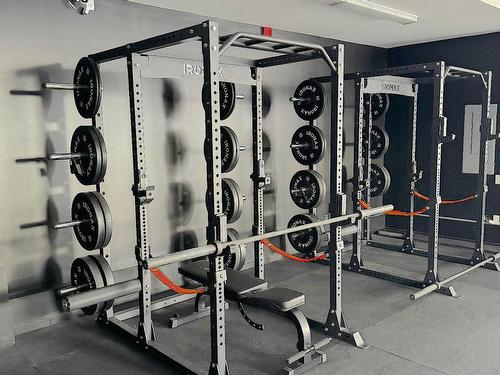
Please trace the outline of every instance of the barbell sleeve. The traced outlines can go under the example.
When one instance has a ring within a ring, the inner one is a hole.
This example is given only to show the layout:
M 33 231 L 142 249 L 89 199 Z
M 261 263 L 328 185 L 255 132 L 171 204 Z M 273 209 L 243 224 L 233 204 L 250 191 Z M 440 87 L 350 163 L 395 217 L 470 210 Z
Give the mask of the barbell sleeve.
M 97 304 L 127 295 L 139 292 L 141 289 L 141 283 L 137 278 L 132 280 L 126 281 L 119 283 L 70 295 L 64 297 L 62 301 L 62 306 L 65 312 L 74 311 L 89 306 Z
M 295 149 L 307 147 L 310 145 L 307 143 L 300 143 L 298 144 L 291 144 L 290 147 L 291 149 Z
M 239 151 L 246 151 L 246 146 L 242 145 L 241 145 L 238 147 Z
M 380 207 L 364 210 L 354 213 L 340 216 L 298 226 L 274 231 L 271 232 L 226 242 L 219 244 L 224 247 L 237 246 L 257 242 L 262 240 L 317 227 L 319 226 L 343 222 L 344 221 L 354 220 L 361 217 L 373 216 L 382 214 L 393 209 L 393 205 L 386 205 Z M 188 260 L 213 254 L 217 251 L 217 247 L 211 243 L 203 246 L 168 254 L 143 261 L 143 268 L 149 269 L 177 262 Z
M 89 87 L 81 85 L 77 85 L 70 83 L 58 83 L 46 82 L 41 84 L 43 89 L 64 90 L 86 89 Z
M 68 221 L 59 223 L 52 225 L 52 229 L 57 230 L 67 228 L 74 227 L 87 222 L 87 220 L 71 220 L 73 221 Z
M 416 300 L 441 288 L 442 286 L 447 284 L 458 278 L 471 272 L 489 263 L 493 263 L 500 259 L 500 252 L 499 252 L 476 264 L 443 280 L 433 283 L 426 287 L 410 295 L 410 300 Z
M 48 155 L 48 159 L 51 160 L 71 160 L 71 159 L 87 157 L 89 155 L 85 153 L 52 153 Z
M 354 224 L 351 225 L 343 226 L 341 229 L 341 234 L 343 237 L 346 236 L 352 235 L 358 232 L 358 226 Z
M 245 99 L 245 96 L 242 94 L 236 94 L 235 98 L 241 100 Z
M 385 205 L 379 207 L 364 209 L 359 211 L 360 213 L 360 217 L 363 219 L 367 217 L 376 216 L 383 214 L 388 211 L 392 211 L 395 207 L 392 205 Z
M 70 286 L 62 288 L 58 290 L 57 289 L 57 294 L 62 297 L 71 294 L 85 290 L 89 288 L 89 284 L 81 284 L 83 285 L 74 286 Z

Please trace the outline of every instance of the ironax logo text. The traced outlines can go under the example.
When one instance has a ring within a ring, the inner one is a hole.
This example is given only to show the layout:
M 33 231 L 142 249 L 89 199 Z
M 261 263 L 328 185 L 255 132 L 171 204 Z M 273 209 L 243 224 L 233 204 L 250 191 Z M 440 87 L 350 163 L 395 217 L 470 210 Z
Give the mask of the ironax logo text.
M 400 91 L 400 86 L 399 84 L 389 83 L 383 83 L 382 86 L 383 90 L 387 91 L 398 92 Z
M 203 75 L 204 70 L 202 66 L 184 63 L 183 66 L 183 76 L 198 76 Z M 219 66 L 219 74 L 221 78 L 224 78 L 223 70 L 224 68 L 223 66 Z

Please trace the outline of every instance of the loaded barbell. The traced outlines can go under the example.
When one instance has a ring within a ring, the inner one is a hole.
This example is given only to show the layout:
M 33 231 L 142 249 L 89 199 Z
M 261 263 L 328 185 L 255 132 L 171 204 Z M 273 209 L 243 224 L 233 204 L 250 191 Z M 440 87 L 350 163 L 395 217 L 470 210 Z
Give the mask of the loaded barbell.
M 247 238 L 231 240 L 223 243 L 209 244 L 186 250 L 177 252 L 173 252 L 162 256 L 150 258 L 143 261 L 142 265 L 145 270 L 154 269 L 161 266 L 178 262 L 216 254 L 222 254 L 224 249 L 233 246 L 239 246 L 283 235 L 313 228 L 318 226 L 330 224 L 346 224 L 346 231 L 341 234 L 346 235 L 351 234 L 353 229 L 355 220 L 372 216 L 380 215 L 393 209 L 392 205 L 384 206 L 362 210 L 358 212 L 327 219 L 312 223 L 252 236 Z M 98 283 L 86 283 L 84 277 L 82 282 L 76 282 L 69 288 L 61 290 L 60 293 L 63 297 L 63 307 L 65 311 L 70 311 L 106 302 L 119 297 L 138 292 L 141 290 L 141 284 L 139 280 L 135 279 L 112 285 L 107 285 L 98 288 L 93 286 Z M 76 287 L 78 293 L 72 294 L 75 290 Z M 100 270 L 97 266 L 93 268 Z M 89 285 L 87 290 L 84 289 Z M 105 283 L 104 280 L 101 285 Z
M 71 221 L 57 223 L 52 225 L 52 229 L 57 230 L 68 228 L 73 228 L 76 237 L 81 246 L 88 251 L 103 248 L 109 244 L 112 234 L 112 220 L 109 207 L 103 196 L 97 192 L 83 192 L 76 195 L 73 200 L 71 210 Z
M 56 161 L 65 160 L 70 161 L 70 170 L 83 185 L 94 185 L 103 181 L 107 168 L 107 153 L 106 148 L 102 134 L 94 126 L 79 126 L 74 130 L 70 144 L 70 152 L 64 153 L 51 153 L 44 157 L 27 158 L 17 159 L 16 162 L 49 161 Z
M 290 147 L 292 151 L 292 154 L 299 163 L 303 165 L 314 165 L 321 161 L 326 151 L 326 140 L 321 130 L 315 126 L 306 125 L 297 129 L 292 136 Z
M 85 118 L 91 118 L 96 115 L 100 107 L 102 92 L 102 84 L 99 67 L 95 61 L 88 57 L 82 57 L 77 64 L 75 70 L 72 84 L 66 83 L 51 83 L 47 82 L 42 84 L 43 89 L 69 90 L 74 92 L 74 96 L 75 104 L 80 115 Z
M 294 203 L 299 207 L 305 209 L 311 209 L 319 206 L 323 202 L 326 192 L 326 184 L 322 176 L 316 170 L 300 170 L 292 176 L 289 187 L 291 197 Z
M 322 84 L 315 80 L 309 79 L 300 83 L 295 90 L 293 97 L 288 98 L 293 103 L 296 114 L 302 119 L 308 121 L 312 121 L 320 117 L 324 109 L 325 101 L 325 92 Z

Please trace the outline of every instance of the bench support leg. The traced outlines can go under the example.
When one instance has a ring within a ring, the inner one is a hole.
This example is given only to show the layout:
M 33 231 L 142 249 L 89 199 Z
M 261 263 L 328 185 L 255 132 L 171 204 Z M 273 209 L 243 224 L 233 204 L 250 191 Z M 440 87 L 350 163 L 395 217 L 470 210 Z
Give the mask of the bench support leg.
M 294 359 L 289 361 L 289 366 L 284 368 L 285 373 L 289 375 L 296 375 L 304 373 L 314 367 L 326 362 L 328 356 L 323 352 L 315 349 L 312 345 L 311 332 L 309 323 L 303 312 L 296 308 L 287 312 L 287 316 L 293 322 L 296 329 L 298 338 L 297 347 L 299 353 L 292 357 Z

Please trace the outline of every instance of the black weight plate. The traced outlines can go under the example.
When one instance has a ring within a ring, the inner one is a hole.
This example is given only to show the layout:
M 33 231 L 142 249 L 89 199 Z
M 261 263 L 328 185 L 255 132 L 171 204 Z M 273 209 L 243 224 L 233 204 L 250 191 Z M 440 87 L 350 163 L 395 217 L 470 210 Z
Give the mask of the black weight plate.
M 235 181 L 229 178 L 223 178 L 222 181 L 222 194 L 223 212 L 227 217 L 227 222 L 232 223 L 238 220 L 241 215 L 243 207 L 243 197 L 241 191 L 239 187 Z
M 299 128 L 293 134 L 291 142 L 291 149 L 294 157 L 301 165 L 313 165 L 321 161 L 325 153 L 326 147 L 326 140 L 321 130 L 315 126 L 306 125 Z M 300 145 L 302 147 L 296 147 Z
M 310 255 L 314 253 L 321 245 L 321 231 L 319 227 L 307 229 L 297 232 L 288 234 L 287 236 L 290 243 L 293 248 L 303 254 Z M 318 221 L 314 215 L 304 214 L 298 214 L 293 216 L 288 223 L 288 228 L 292 228 L 297 226 L 309 224 Z
M 242 244 L 237 246 L 235 245 L 229 247 L 229 253 L 224 255 L 224 263 L 226 268 L 229 268 L 239 270 L 243 268 L 246 258 L 246 244 Z M 239 234 L 236 230 L 232 228 L 227 228 L 227 240 L 231 241 L 239 239 Z
M 96 115 L 100 107 L 102 92 L 102 84 L 98 65 L 90 58 L 84 57 L 79 60 L 76 66 L 74 74 L 73 83 L 78 87 L 74 89 L 74 98 L 77 109 L 81 116 L 85 118 L 91 118 Z
M 377 164 L 372 164 L 371 168 L 370 181 L 370 195 L 373 197 L 379 196 L 385 194 L 390 187 L 391 179 L 390 175 L 388 171 L 383 165 Z
M 101 182 L 106 171 L 107 167 L 107 154 L 103 137 L 101 133 L 93 126 L 78 126 L 75 130 L 72 136 L 70 147 L 71 153 L 83 153 L 88 155 L 86 156 L 72 159 L 73 166 L 72 170 L 79 182 L 85 185 L 93 185 Z
M 377 159 L 383 156 L 387 152 L 389 145 L 389 137 L 387 132 L 383 129 L 377 126 L 372 126 L 371 132 L 370 143 L 370 147 L 371 151 L 370 156 L 373 159 Z M 366 131 L 363 139 L 363 154 L 364 156 L 366 151 L 368 142 L 367 140 Z
M 294 98 L 299 99 L 293 102 L 295 111 L 300 118 L 307 121 L 311 121 L 320 117 L 324 109 L 325 103 L 325 93 L 322 84 L 314 80 L 305 80 L 298 85 L 294 94 Z
M 386 114 L 389 107 L 390 103 L 389 95 L 384 93 L 374 93 L 376 94 L 371 94 L 371 104 L 372 116 L 372 120 L 377 120 Z
M 227 173 L 233 170 L 238 162 L 239 158 L 239 145 L 237 137 L 234 131 L 230 128 L 226 126 L 221 126 L 220 130 L 221 136 L 221 165 L 223 173 Z
M 89 257 L 94 260 L 98 267 L 104 282 L 104 286 L 110 286 L 114 284 L 114 275 L 110 266 L 104 256 L 98 255 L 90 255 Z M 103 307 L 101 311 L 107 310 L 112 307 L 114 303 L 114 299 L 105 302 Z
M 82 247 L 87 250 L 93 250 L 101 248 L 104 243 L 106 235 L 106 221 L 104 217 L 104 212 L 97 198 L 90 192 L 78 193 L 73 200 L 71 212 L 72 216 L 72 220 L 84 220 L 85 222 L 74 227 L 75 236 Z
M 236 95 L 234 83 L 221 81 L 219 83 L 220 119 L 223 120 L 227 119 L 232 113 L 234 111 Z
M 72 286 L 77 287 L 85 285 L 89 285 L 87 290 L 105 287 L 104 280 L 96 261 L 89 256 L 77 258 L 72 263 L 70 272 L 71 282 Z M 87 315 L 93 315 L 102 311 L 106 303 L 100 303 L 82 308 L 82 311 Z
M 294 203 L 299 207 L 305 209 L 311 209 L 320 205 L 324 199 L 326 191 L 326 185 L 324 180 L 318 172 L 313 170 L 301 170 L 296 172 L 291 179 L 289 187 L 291 197 Z
M 90 192 L 90 194 L 93 194 L 98 201 L 101 207 L 102 212 L 103 212 L 105 228 L 105 233 L 104 237 L 103 242 L 99 248 L 105 247 L 109 244 L 112 234 L 113 228 L 112 217 L 110 209 L 104 197 L 98 192 Z

